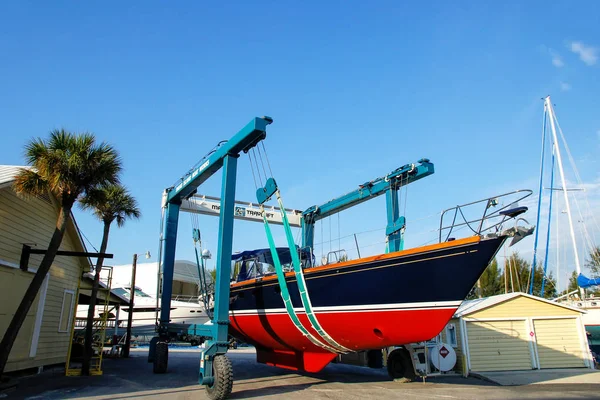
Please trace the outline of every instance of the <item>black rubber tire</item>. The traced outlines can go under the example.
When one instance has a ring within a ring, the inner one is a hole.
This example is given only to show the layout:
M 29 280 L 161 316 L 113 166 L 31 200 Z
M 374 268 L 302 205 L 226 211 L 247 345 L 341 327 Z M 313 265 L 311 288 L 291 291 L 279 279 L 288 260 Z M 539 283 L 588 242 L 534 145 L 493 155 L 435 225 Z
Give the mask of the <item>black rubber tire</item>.
M 231 361 L 224 355 L 216 355 L 213 361 L 213 372 L 214 382 L 212 386 L 206 385 L 207 396 L 212 400 L 224 400 L 231 394 L 233 383 L 233 373 Z
M 168 346 L 167 342 L 158 342 L 156 345 L 156 349 L 153 364 L 153 372 L 156 374 L 162 374 L 167 372 L 168 364 Z
M 410 354 L 406 349 L 400 348 L 392 351 L 389 355 L 387 359 L 387 368 L 389 376 L 393 379 L 405 378 L 412 381 L 416 378 L 416 374 L 413 365 Z
M 200 344 L 198 340 L 194 339 L 190 341 L 190 345 L 193 347 L 195 347 L 199 345 Z

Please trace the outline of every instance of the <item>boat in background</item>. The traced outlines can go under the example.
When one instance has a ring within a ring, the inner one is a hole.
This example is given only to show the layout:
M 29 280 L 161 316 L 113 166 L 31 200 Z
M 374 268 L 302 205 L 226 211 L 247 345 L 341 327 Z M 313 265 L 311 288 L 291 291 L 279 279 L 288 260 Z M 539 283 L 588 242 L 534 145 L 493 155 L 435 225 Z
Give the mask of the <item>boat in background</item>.
M 172 287 L 172 299 L 178 301 L 193 302 L 198 303 L 199 287 L 199 279 L 197 266 L 195 262 L 184 260 L 176 260 L 175 262 L 173 282 Z M 148 263 L 138 263 L 136 275 L 136 287 L 139 287 L 145 293 L 152 297 L 156 297 L 157 293 L 159 271 L 157 262 L 150 262 Z M 113 287 L 128 287 L 131 281 L 132 269 L 132 264 L 121 265 L 113 266 Z M 212 277 L 206 276 L 210 279 Z
M 583 315 L 582 318 L 585 328 L 590 348 L 595 354 L 600 355 L 600 300 L 592 296 L 580 301 L 573 301 L 572 304 L 586 311 Z
M 134 310 L 132 320 L 132 331 L 133 335 L 153 335 L 156 328 L 156 315 L 160 310 L 160 304 L 155 297 L 143 291 L 140 287 L 135 286 Z M 203 306 L 195 302 L 171 300 L 171 327 L 173 333 L 182 332 L 188 332 L 189 326 L 202 325 L 210 320 Z M 128 320 L 130 308 L 126 305 L 117 312 L 115 308 L 109 315 L 109 320 L 115 321 L 111 324 L 113 327 L 117 324 L 117 334 L 123 334 Z M 129 300 L 130 296 L 130 290 L 129 286 L 113 287 L 111 291 L 119 296 Z M 85 322 L 88 311 L 88 306 L 78 306 L 76 316 L 77 320 Z M 100 319 L 101 308 L 96 308 L 96 313 L 95 318 Z M 202 341 L 196 338 L 195 342 Z M 159 306 L 157 310 L 157 303 Z

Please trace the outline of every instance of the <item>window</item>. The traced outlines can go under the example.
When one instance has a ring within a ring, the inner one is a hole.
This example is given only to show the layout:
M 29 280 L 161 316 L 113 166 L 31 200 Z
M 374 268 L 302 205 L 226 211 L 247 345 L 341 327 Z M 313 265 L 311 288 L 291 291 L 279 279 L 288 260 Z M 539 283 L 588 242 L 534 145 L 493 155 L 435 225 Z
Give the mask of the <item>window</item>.
M 111 290 L 118 295 L 124 297 L 128 299 L 129 297 L 129 291 L 122 288 L 115 288 Z
M 124 297 L 128 299 L 130 298 L 130 290 L 129 286 L 124 288 L 116 288 L 112 289 L 112 292 L 120 296 Z M 137 287 L 135 289 L 135 297 L 140 297 L 151 298 L 151 296 L 150 296 Z
M 456 329 L 455 325 L 451 323 L 446 326 L 446 339 L 448 343 L 449 344 L 453 347 L 457 347 L 457 340 Z
M 73 290 L 65 290 L 63 296 L 62 308 L 61 313 L 59 324 L 58 332 L 68 332 L 70 327 L 73 314 L 75 294 Z
M 150 296 L 138 288 L 136 286 L 135 291 L 135 296 L 138 297 L 142 297 L 148 298 L 152 297 Z

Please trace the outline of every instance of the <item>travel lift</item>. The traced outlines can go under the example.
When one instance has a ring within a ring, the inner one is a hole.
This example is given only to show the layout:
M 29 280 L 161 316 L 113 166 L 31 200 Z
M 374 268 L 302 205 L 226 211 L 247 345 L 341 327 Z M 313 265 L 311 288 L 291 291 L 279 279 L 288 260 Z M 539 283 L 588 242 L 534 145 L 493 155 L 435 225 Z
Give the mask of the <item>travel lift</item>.
M 386 253 L 401 251 L 404 245 L 403 235 L 405 228 L 405 217 L 399 215 L 399 209 L 398 192 L 400 188 L 434 173 L 434 165 L 426 158 L 420 160 L 415 164 L 407 164 L 391 172 L 385 176 L 365 183 L 355 190 L 318 206 L 312 206 L 302 213 L 302 247 L 313 249 L 314 239 L 314 226 L 315 222 L 376 197 L 386 194 L 387 221 L 386 231 L 387 243 Z
M 201 214 L 211 216 L 220 216 L 221 199 L 216 197 L 194 194 L 191 198 L 184 200 L 179 211 Z M 234 218 L 254 222 L 263 222 L 263 217 L 260 208 L 253 203 L 249 202 L 244 202 L 235 200 L 235 207 Z M 265 212 L 265 216 L 269 223 L 283 225 L 283 220 L 278 207 L 266 207 Z M 301 223 L 302 211 L 291 209 L 284 209 L 291 227 L 301 227 Z
M 247 152 L 266 137 L 266 127 L 274 121 L 269 117 L 254 118 L 232 138 L 209 153 L 176 186 L 166 189 L 163 198 L 163 226 L 160 261 L 163 273 L 160 314 L 157 332 L 159 336 L 152 339 L 149 351 L 149 361 L 153 362 L 153 373 L 166 373 L 168 364 L 168 347 L 170 311 L 179 213 L 183 201 L 194 195 L 198 187 L 223 167 L 216 265 L 216 276 L 213 320 L 195 329 L 197 334 L 208 338 L 201 353 L 200 370 L 200 383 L 206 386 L 209 396 L 213 399 L 224 399 L 232 390 L 232 370 L 231 363 L 225 355 L 229 344 L 228 337 L 230 277 L 233 231 L 233 217 L 235 209 L 235 192 L 237 168 L 237 159 L 242 152 Z
M 206 386 L 209 397 L 213 399 L 225 399 L 232 391 L 232 364 L 225 355 L 229 344 L 228 338 L 230 277 L 234 215 L 241 217 L 241 210 L 236 210 L 235 191 L 237 167 L 237 159 L 242 152 L 246 153 L 266 137 L 266 127 L 274 121 L 268 117 L 253 119 L 229 141 L 223 142 L 200 161 L 176 186 L 166 189 L 163 198 L 163 227 L 160 259 L 163 273 L 160 315 L 158 326 L 158 335 L 150 343 L 149 357 L 155 373 L 165 373 L 167 369 L 170 308 L 179 212 L 184 201 L 192 198 L 200 185 L 223 167 L 221 195 L 219 207 L 219 224 L 214 309 L 212 321 L 196 328 L 197 334 L 208 338 L 201 353 L 200 370 L 200 383 Z M 419 165 L 408 164 L 393 171 L 385 177 L 363 184 L 356 190 L 322 205 L 309 208 L 302 215 L 301 223 L 303 247 L 313 248 L 314 236 L 314 225 L 316 221 L 380 195 L 386 193 L 388 222 L 386 230 L 387 240 L 387 253 L 403 249 L 403 234 L 405 226 L 405 218 L 399 215 L 398 191 L 401 187 L 433 173 L 435 167 L 426 159 L 421 159 Z M 271 176 L 265 185 L 257 190 L 257 198 L 274 260 L 283 299 L 291 319 L 300 331 L 306 330 L 298 320 L 290 300 L 285 280 L 268 223 L 270 219 L 264 205 L 275 194 L 280 204 L 281 220 L 274 223 L 283 223 L 290 250 L 295 248 L 290 228 L 289 213 L 283 206 L 275 180 Z M 303 305 L 312 325 L 327 344 L 320 342 L 321 347 L 327 348 L 337 353 L 343 353 L 347 351 L 321 329 L 313 312 L 307 292 L 300 288 Z M 297 252 L 291 251 L 297 280 L 304 280 Z M 186 208 L 191 208 L 188 201 Z

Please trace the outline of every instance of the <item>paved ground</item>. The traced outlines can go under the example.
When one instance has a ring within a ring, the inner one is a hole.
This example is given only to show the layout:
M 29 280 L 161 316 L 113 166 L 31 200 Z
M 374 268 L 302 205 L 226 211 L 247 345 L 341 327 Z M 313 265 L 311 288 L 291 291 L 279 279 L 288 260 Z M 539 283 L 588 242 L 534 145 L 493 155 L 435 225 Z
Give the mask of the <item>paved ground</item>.
M 231 399 L 249 399 L 253 398 L 353 400 L 364 399 L 565 399 L 600 398 L 600 384 L 562 384 L 503 387 L 479 379 L 450 376 L 405 384 L 390 381 L 384 371 L 345 365 L 332 364 L 318 374 L 299 374 L 255 363 L 253 351 L 246 349 L 229 352 L 233 363 L 235 382 Z M 121 400 L 140 399 L 145 400 L 206 399 L 204 389 L 197 384 L 199 356 L 198 351 L 170 349 L 169 372 L 163 375 L 153 375 L 151 365 L 146 362 L 146 350 L 134 350 L 130 359 L 110 360 L 105 361 L 105 374 L 100 377 L 64 377 L 59 369 L 47 371 L 39 375 L 21 379 L 16 390 L 6 394 L 5 399 L 74 399 L 99 400 L 117 399 Z
M 572 368 L 570 369 L 561 369 L 539 370 L 525 371 L 503 372 L 488 372 L 477 374 L 484 378 L 503 386 L 541 384 L 595 384 L 600 385 L 600 370 L 592 370 L 585 368 Z

